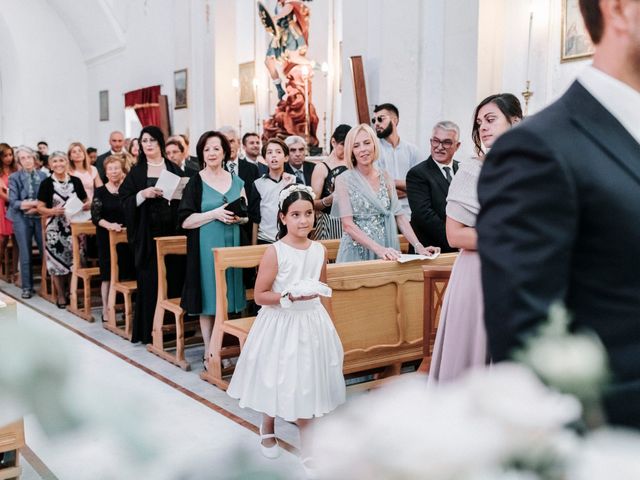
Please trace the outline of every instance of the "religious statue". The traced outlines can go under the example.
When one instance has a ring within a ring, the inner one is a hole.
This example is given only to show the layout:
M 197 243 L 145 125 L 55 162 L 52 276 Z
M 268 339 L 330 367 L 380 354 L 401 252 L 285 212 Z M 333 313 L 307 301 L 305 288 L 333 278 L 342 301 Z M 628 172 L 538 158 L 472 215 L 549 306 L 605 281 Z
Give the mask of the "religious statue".
M 315 62 L 307 58 L 309 26 L 309 9 L 302 0 L 278 0 L 273 18 L 262 3 L 258 2 L 259 16 L 271 38 L 266 54 L 265 64 L 278 93 L 279 101 L 271 118 L 264 122 L 264 139 L 278 137 L 282 138 L 292 135 L 299 135 L 306 139 L 310 148 L 317 146 L 319 142 L 316 136 L 318 117 L 315 107 L 311 101 L 313 72 L 316 66 Z M 284 86 L 278 70 L 278 63 L 280 63 L 285 80 Z

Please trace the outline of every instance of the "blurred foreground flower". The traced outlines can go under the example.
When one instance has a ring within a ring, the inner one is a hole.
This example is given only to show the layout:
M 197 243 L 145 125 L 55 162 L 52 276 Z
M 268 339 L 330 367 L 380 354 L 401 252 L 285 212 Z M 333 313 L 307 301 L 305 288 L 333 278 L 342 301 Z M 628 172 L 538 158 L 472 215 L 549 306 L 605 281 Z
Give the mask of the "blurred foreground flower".
M 542 463 L 537 457 L 541 452 L 558 454 L 552 463 L 563 462 L 574 442 L 565 439 L 573 436 L 564 430 L 565 425 L 579 418 L 581 411 L 579 402 L 574 398 L 548 390 L 531 371 L 520 365 L 506 363 L 473 372 L 457 382 L 428 389 L 424 378 L 415 376 L 403 379 L 348 403 L 342 410 L 318 423 L 314 442 L 321 478 L 361 479 L 378 478 L 453 480 L 478 478 L 482 475 L 494 475 L 496 471 L 506 472 L 514 462 L 529 458 L 534 466 Z M 553 449 L 556 444 L 565 446 Z M 522 476 L 513 478 L 537 478 Z
M 66 351 L 59 342 L 44 335 L 39 331 L 22 322 L 7 320 L 0 323 L 0 425 L 4 424 L 21 417 L 28 413 L 35 413 L 45 431 L 51 434 L 59 433 L 77 427 L 81 421 L 68 407 L 66 392 L 70 362 Z
M 515 359 L 527 365 L 548 385 L 561 392 L 574 395 L 581 400 L 585 409 L 585 420 L 588 426 L 592 428 L 600 425 L 604 422 L 599 405 L 601 393 L 609 377 L 608 360 L 606 351 L 599 338 L 594 334 L 587 332 L 569 332 L 570 316 L 563 304 L 557 303 L 551 306 L 547 323 L 543 324 L 538 333 L 527 341 L 525 347 L 515 355 Z

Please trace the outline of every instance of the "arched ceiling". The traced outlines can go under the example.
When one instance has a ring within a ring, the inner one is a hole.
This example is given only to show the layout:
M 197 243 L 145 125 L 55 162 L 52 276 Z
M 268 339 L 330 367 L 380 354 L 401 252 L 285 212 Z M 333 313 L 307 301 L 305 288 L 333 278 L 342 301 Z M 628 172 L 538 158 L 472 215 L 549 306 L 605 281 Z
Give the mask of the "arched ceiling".
M 51 8 L 56 12 L 76 41 L 83 55 L 86 62 L 90 64 L 110 55 L 121 51 L 125 47 L 126 11 L 131 5 L 132 0 L 85 0 L 81 1 L 73 0 L 46 0 Z

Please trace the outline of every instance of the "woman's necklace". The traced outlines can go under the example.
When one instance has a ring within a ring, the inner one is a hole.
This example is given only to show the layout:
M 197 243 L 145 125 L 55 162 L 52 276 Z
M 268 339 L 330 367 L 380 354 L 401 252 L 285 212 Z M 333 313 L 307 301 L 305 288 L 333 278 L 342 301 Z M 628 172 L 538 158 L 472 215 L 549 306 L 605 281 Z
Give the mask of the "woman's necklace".
M 148 165 L 151 166 L 155 167 L 159 167 L 163 165 L 164 165 L 164 160 L 163 158 L 160 162 L 156 163 L 150 162 L 152 161 L 147 160 Z
M 65 185 L 69 183 L 70 178 L 71 177 L 67 174 L 66 173 L 63 179 L 59 179 L 56 175 L 53 175 L 53 177 L 57 182 L 62 184 Z

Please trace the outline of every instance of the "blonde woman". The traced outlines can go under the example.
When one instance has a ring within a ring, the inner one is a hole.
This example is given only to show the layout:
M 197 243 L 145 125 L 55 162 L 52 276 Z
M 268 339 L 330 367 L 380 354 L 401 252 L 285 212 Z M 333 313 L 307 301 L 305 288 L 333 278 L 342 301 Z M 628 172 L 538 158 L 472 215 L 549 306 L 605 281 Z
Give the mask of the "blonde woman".
M 418 254 L 430 255 L 440 251 L 438 247 L 425 247 L 420 243 L 412 229 L 409 220 L 402 212 L 393 181 L 386 172 L 378 168 L 377 163 L 380 150 L 377 137 L 372 128 L 365 124 L 361 124 L 349 131 L 345 140 L 345 158 L 352 162 L 353 168 L 343 173 L 336 179 L 333 204 L 331 215 L 341 219 L 343 233 L 341 239 L 336 263 L 378 259 L 397 260 L 401 254 L 397 233 L 399 228 Z
M 82 182 L 84 189 L 90 200 L 93 198 L 95 188 L 101 187 L 103 183 L 98 173 L 97 168 L 90 163 L 88 154 L 83 144 L 79 142 L 74 142 L 69 145 L 67 155 L 69 162 L 70 174 L 75 177 L 79 178 Z

